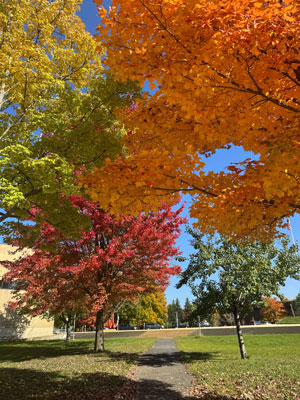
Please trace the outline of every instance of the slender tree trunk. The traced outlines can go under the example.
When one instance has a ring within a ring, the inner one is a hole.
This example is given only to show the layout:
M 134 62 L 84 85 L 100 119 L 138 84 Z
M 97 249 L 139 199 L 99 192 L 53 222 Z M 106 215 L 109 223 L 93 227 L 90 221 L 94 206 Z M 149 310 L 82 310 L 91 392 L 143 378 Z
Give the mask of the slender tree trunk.
M 69 318 L 66 322 L 66 342 L 70 342 L 71 336 L 71 326 L 70 322 L 71 322 Z
M 94 351 L 97 352 L 104 352 L 104 326 L 103 309 L 102 309 L 98 311 L 96 315 L 96 330 L 95 334 Z
M 244 359 L 248 358 L 244 342 L 243 335 L 241 327 L 241 323 L 240 316 L 239 312 L 235 304 L 234 306 L 234 314 L 236 326 L 237 333 L 240 350 L 241 358 Z
M 6 83 L 2 82 L 0 90 L 0 109 L 2 109 L 4 104 L 5 90 L 5 84 Z

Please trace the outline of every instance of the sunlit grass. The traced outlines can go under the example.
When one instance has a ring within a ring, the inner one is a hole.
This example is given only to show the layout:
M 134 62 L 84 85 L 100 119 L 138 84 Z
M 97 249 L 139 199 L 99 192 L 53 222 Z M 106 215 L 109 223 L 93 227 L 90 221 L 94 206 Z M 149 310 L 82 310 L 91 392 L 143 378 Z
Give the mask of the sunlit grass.
M 175 339 L 179 349 L 184 352 L 183 357 L 190 371 L 196 376 L 200 390 L 217 395 L 225 395 L 232 399 L 238 398 L 261 399 L 300 399 L 300 335 L 287 335 L 276 334 L 272 335 L 245 335 L 245 343 L 249 359 L 241 360 L 236 336 L 200 337 L 183 337 Z
M 300 316 L 292 317 L 291 315 L 290 317 L 286 317 L 281 320 L 276 323 L 278 324 L 300 324 Z

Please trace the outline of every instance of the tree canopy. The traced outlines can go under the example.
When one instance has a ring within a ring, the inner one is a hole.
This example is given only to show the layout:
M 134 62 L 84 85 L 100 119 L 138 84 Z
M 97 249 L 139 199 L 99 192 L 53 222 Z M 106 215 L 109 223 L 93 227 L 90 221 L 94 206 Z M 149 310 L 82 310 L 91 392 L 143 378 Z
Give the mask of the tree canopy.
M 169 262 L 179 251 L 175 244 L 180 232 L 180 225 L 186 221 L 179 215 L 183 208 L 173 211 L 168 207 L 163 207 L 157 212 L 130 217 L 116 217 L 105 212 L 95 203 L 90 202 L 79 196 L 71 196 L 70 200 L 75 207 L 90 220 L 91 227 L 89 231 L 80 230 L 80 238 L 66 237 L 56 228 L 44 223 L 40 236 L 36 239 L 32 248 L 33 253 L 12 262 L 3 263 L 9 270 L 5 278 L 16 282 L 16 305 L 28 313 L 35 315 L 45 314 L 50 315 L 69 311 L 76 312 L 81 311 L 96 316 L 96 333 L 95 350 L 103 350 L 103 323 L 127 300 L 132 300 L 140 294 L 147 294 L 165 289 L 168 285 L 170 276 L 180 272 L 180 267 L 175 265 L 171 266 Z
M 197 321 L 193 312 L 194 312 L 194 307 L 193 305 L 187 297 L 186 299 L 183 310 L 183 321 L 187 323 L 188 323 L 189 326 L 191 326 L 195 325 Z
M 298 2 L 272 0 L 267 2 L 260 0 L 192 0 L 187 2 L 182 0 L 113 0 L 109 15 L 104 8 L 100 8 L 101 22 L 98 39 L 107 49 L 106 64 L 123 79 L 133 78 L 139 81 L 141 86 L 148 82 L 156 91 L 137 103 L 131 111 L 125 110 L 121 116 L 131 129 L 125 140 L 131 157 L 120 156 L 116 162 L 108 161 L 105 168 L 98 170 L 83 182 L 94 199 L 101 199 L 102 204 L 116 212 L 137 212 L 157 205 L 160 197 L 173 198 L 180 192 L 193 194 L 194 202 L 190 208 L 191 216 L 197 219 L 196 225 L 202 232 L 215 231 L 237 238 L 270 239 L 285 225 L 285 218 L 299 211 L 299 179 L 300 43 L 298 32 L 300 6 Z M 229 165 L 226 171 L 205 173 L 203 169 L 207 159 L 219 149 L 227 149 L 233 146 L 240 146 L 246 151 L 252 152 L 254 156 L 234 165 Z
M 93 167 L 102 165 L 106 157 L 115 158 L 122 150 L 121 138 L 125 133 L 123 125 L 116 120 L 113 111 L 115 107 L 129 106 L 138 92 L 136 85 L 128 82 L 124 84 L 115 82 L 101 66 L 101 47 L 86 30 L 84 25 L 77 15 L 81 0 L 7 0 L 0 5 L 0 138 L 0 222 L 9 221 L 9 216 L 19 221 L 30 219 L 32 207 L 43 209 L 43 218 L 63 230 L 75 231 L 80 223 L 78 219 L 79 215 L 70 205 L 66 197 L 62 198 L 61 194 L 67 195 L 78 192 L 76 174 L 83 170 L 88 171 Z M 1 233 L 10 234 L 13 229 L 10 224 L 1 227 Z
M 295 299 L 295 307 L 297 311 L 300 311 L 300 292 L 299 292 Z
M 283 303 L 274 297 L 265 297 L 264 299 L 264 303 L 265 303 L 261 310 L 261 313 L 264 320 L 267 321 L 274 323 L 284 318 L 287 314 L 285 309 Z
M 242 358 L 246 357 L 240 326 L 242 318 L 265 297 L 270 297 L 274 295 L 280 296 L 280 287 L 284 285 L 288 276 L 300 280 L 300 258 L 297 252 L 298 248 L 294 245 L 290 246 L 288 237 L 282 238 L 281 247 L 277 247 L 274 243 L 265 243 L 257 242 L 241 244 L 232 243 L 225 237 L 216 238 L 210 237 L 206 240 L 195 231 L 189 230 L 193 237 L 192 243 L 197 253 L 192 254 L 187 269 L 182 273 L 178 288 L 185 284 L 189 285 L 195 298 L 198 315 L 204 317 L 211 316 L 216 310 L 221 313 L 234 313 Z
M 129 302 L 124 304 L 121 308 L 119 312 L 120 320 L 121 322 L 130 323 L 139 326 L 143 328 L 145 323 L 149 322 L 164 325 L 168 316 L 168 312 L 165 294 L 162 291 L 158 291 L 147 295 L 141 295 L 134 301 Z
M 168 323 L 171 324 L 179 323 L 183 322 L 183 311 L 178 298 L 175 299 L 177 300 L 173 300 L 171 304 L 168 305 Z

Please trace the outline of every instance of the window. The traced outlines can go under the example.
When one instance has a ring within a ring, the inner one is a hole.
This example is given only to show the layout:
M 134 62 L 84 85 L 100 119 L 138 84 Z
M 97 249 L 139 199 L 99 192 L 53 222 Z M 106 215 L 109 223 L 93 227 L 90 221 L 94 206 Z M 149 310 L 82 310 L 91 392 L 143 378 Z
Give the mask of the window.
M 16 289 L 16 285 L 17 286 L 15 282 L 10 282 L 6 281 L 3 279 L 1 280 L 0 281 L 0 289 L 9 289 L 13 290 Z

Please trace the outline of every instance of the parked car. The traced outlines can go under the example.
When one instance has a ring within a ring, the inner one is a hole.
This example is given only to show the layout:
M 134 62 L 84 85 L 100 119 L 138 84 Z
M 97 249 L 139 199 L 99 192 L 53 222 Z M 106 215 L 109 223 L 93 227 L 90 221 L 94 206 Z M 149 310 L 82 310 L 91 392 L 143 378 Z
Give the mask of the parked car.
M 201 321 L 200 320 L 200 325 L 199 322 L 194 323 L 189 327 L 194 327 L 199 328 L 199 326 L 202 327 L 212 327 L 212 324 L 205 320 Z M 220 324 L 219 326 L 221 326 Z
M 154 323 L 146 323 L 145 325 L 145 329 L 163 329 L 163 328 L 160 324 Z
M 178 323 L 178 328 L 187 328 L 190 326 L 186 323 Z M 172 328 L 177 328 L 177 323 L 173 323 L 172 326 Z
M 116 329 L 121 330 L 135 330 L 138 328 L 130 324 L 119 324 L 118 328 Z
M 212 326 L 208 321 L 204 320 L 205 321 L 200 321 L 200 327 L 211 327 Z
M 53 334 L 58 334 L 67 332 L 66 331 L 66 329 L 64 328 L 58 329 L 60 328 L 54 328 L 53 330 Z

